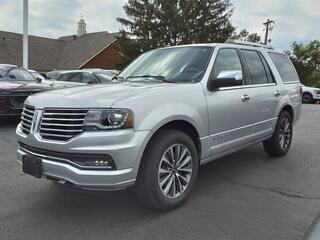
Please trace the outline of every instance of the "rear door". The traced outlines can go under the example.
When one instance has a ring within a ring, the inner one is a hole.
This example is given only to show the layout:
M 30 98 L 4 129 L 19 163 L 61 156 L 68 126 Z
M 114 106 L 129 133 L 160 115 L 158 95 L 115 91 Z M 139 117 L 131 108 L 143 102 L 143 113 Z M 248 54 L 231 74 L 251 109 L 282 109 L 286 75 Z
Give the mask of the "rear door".
M 255 135 L 255 139 L 259 139 L 267 136 L 273 133 L 273 127 L 277 119 L 277 110 L 281 97 L 281 92 L 279 87 L 277 84 L 268 64 L 263 55 L 260 51 L 248 49 L 242 49 L 241 52 L 244 59 L 246 63 L 249 75 L 249 83 L 247 92 L 250 98 L 250 102 L 253 107 L 253 126 Z

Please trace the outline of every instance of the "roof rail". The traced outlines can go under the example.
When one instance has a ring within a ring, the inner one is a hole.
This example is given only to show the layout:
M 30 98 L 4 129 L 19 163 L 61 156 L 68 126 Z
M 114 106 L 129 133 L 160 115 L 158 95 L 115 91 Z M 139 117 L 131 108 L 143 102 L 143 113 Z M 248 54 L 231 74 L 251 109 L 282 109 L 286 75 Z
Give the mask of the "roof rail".
M 244 41 L 229 39 L 224 42 L 227 43 L 235 44 L 248 46 L 259 47 L 270 49 L 273 49 L 273 47 L 267 45 L 256 43 Z

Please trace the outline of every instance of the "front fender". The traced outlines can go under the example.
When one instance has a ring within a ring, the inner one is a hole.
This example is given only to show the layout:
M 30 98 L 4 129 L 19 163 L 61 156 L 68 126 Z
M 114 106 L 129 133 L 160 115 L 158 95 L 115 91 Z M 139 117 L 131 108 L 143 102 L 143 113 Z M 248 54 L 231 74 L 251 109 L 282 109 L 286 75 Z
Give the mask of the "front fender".
M 204 108 L 196 109 L 192 107 L 185 104 L 179 103 L 169 104 L 163 105 L 152 110 L 147 114 L 137 127 L 138 130 L 150 130 L 153 132 L 155 132 L 164 125 L 168 123 L 173 121 L 182 120 L 187 122 L 193 125 L 197 131 L 200 137 L 206 136 L 208 131 L 208 119 L 207 114 Z

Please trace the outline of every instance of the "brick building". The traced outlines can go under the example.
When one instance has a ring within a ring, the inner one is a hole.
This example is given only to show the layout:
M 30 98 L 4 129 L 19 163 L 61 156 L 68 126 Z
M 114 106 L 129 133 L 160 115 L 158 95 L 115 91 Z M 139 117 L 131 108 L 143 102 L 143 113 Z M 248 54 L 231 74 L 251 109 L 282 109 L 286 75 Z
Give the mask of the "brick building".
M 29 68 L 42 72 L 45 72 L 53 70 L 63 70 L 91 68 L 116 69 L 118 63 L 121 63 L 121 55 L 117 50 L 116 45 L 118 33 L 110 33 L 106 31 L 102 32 L 87 33 L 85 22 L 82 17 L 78 24 L 78 28 L 77 35 L 64 36 L 57 39 L 53 39 L 35 36 L 29 36 Z M 0 63 L 9 64 L 22 65 L 22 34 L 0 31 Z

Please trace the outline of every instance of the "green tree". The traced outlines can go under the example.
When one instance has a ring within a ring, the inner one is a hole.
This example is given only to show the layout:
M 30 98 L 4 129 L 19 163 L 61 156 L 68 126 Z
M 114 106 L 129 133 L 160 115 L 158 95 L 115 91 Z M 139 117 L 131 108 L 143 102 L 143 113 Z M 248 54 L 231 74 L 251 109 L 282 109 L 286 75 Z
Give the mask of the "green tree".
M 242 29 L 239 33 L 235 32 L 233 34 L 231 38 L 231 39 L 235 39 L 240 40 L 240 39 L 245 41 L 257 43 L 260 43 L 261 37 L 261 36 L 256 33 L 249 33 L 246 29 Z
M 131 60 L 141 53 L 155 48 L 175 45 L 195 43 L 216 42 L 223 42 L 229 38 L 235 29 L 231 24 L 229 20 L 232 14 L 233 8 L 228 0 L 128 0 L 124 7 L 127 18 L 120 18 L 116 19 L 125 27 L 121 31 L 121 40 L 118 45 L 119 51 L 126 55 L 124 59 Z M 123 48 L 135 48 L 135 50 L 130 52 Z
M 292 46 L 292 50 L 285 52 L 288 54 L 296 68 L 302 83 L 306 85 L 311 86 L 320 87 L 320 40 L 314 40 L 309 42 L 309 43 L 305 45 L 301 43 L 294 42 Z

